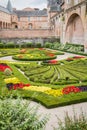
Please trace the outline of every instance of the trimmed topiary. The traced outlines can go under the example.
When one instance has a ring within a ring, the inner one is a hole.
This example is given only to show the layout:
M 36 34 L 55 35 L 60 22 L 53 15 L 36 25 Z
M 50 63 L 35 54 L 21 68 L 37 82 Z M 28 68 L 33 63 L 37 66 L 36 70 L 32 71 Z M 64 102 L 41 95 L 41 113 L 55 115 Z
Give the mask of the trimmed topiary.
M 11 69 L 7 68 L 4 70 L 4 74 L 7 76 L 11 76 L 12 74 L 12 73 Z

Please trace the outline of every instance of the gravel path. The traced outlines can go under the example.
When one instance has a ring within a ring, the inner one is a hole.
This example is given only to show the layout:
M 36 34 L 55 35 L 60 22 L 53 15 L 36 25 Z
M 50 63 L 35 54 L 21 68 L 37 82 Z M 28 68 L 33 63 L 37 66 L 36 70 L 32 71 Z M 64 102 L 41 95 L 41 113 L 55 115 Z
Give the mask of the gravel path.
M 84 103 L 83 103 L 72 105 L 61 107 L 54 108 L 52 109 L 48 109 L 41 105 L 40 106 L 38 112 L 38 113 L 42 113 L 43 115 L 46 114 L 50 114 L 50 119 L 47 124 L 45 130 L 54 130 L 53 127 L 57 127 L 56 128 L 58 127 L 57 121 L 58 122 L 57 117 L 58 117 L 59 118 L 63 121 L 65 116 L 65 112 L 69 112 L 68 113 L 71 117 L 73 114 L 73 109 L 74 109 L 77 115 L 78 116 L 81 112 L 81 110 L 87 114 L 87 102 L 86 102 Z M 72 56 L 74 56 L 77 54 L 64 53 L 66 54 L 57 56 L 57 59 L 60 60 L 65 59 Z M 6 56 L 8 57 L 4 57 L 0 58 L 0 60 L 5 60 L 14 61 L 12 58 L 12 56 Z M 29 104 L 33 106 L 39 104 L 37 103 L 32 101 L 32 102 Z M 57 116 L 56 118 L 56 114 Z

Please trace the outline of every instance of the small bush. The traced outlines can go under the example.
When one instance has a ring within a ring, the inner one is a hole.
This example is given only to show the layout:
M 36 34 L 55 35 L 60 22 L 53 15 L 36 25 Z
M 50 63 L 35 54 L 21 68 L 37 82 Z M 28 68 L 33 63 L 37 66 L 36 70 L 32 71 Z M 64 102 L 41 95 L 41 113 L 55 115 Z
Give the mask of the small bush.
M 4 44 L 2 43 L 0 43 L 0 48 L 4 48 Z
M 30 42 L 28 43 L 26 43 L 27 48 L 28 47 L 32 47 L 32 43 Z
M 36 47 L 39 48 L 41 47 L 41 43 L 36 43 Z
M 7 67 L 4 71 L 4 74 L 7 76 L 11 76 L 12 75 L 12 71 L 8 68 Z
M 53 43 L 46 42 L 45 45 L 46 48 L 51 48 L 52 44 Z
M 42 130 L 44 129 L 46 124 L 48 120 L 48 116 L 46 114 L 43 118 L 40 113 L 40 115 L 37 114 L 38 109 L 38 105 L 37 107 L 35 106 L 32 107 L 30 106 L 28 101 L 20 99 L 12 100 L 10 97 L 9 99 L 1 100 L 0 101 L 0 130 Z
M 14 48 L 15 46 L 16 45 L 12 42 L 8 42 L 10 43 L 6 43 L 5 46 L 7 48 Z

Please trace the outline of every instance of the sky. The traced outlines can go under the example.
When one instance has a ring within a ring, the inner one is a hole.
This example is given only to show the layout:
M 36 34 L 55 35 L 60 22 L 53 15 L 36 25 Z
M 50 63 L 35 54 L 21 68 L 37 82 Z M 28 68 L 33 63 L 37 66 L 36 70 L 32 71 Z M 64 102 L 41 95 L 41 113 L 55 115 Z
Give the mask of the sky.
M 10 0 L 13 8 L 16 8 L 20 10 L 21 9 L 23 9 L 27 7 L 36 8 L 42 9 L 47 7 L 47 0 Z M 0 0 L 0 5 L 6 7 L 8 0 Z

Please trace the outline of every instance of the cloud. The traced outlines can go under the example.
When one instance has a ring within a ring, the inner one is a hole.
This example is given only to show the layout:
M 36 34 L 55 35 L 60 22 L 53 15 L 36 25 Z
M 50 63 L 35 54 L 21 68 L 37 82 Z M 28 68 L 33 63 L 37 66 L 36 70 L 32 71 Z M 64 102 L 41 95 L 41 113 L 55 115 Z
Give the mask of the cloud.
M 38 8 L 42 9 L 47 7 L 47 0 L 10 0 L 12 4 L 12 6 L 18 9 L 22 9 L 27 7 Z M 0 0 L 0 5 L 1 5 L 6 7 L 8 0 Z

